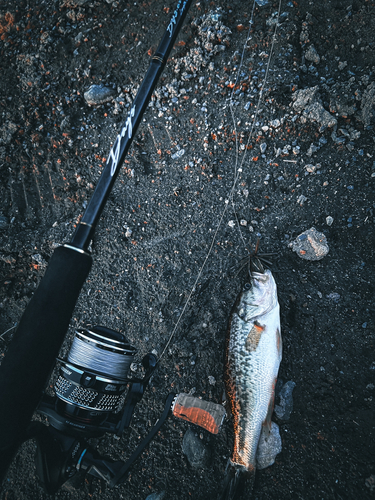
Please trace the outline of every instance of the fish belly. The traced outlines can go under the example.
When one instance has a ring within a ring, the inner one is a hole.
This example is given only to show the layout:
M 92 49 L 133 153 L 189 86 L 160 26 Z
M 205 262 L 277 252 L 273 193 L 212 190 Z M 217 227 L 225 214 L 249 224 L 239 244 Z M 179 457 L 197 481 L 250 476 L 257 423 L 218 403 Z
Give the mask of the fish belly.
M 237 313 L 233 314 L 231 321 L 227 355 L 226 378 L 226 388 L 234 420 L 234 448 L 232 458 L 232 463 L 241 465 L 252 471 L 255 466 L 255 458 L 261 430 L 264 423 L 270 424 L 270 420 L 273 408 L 274 392 L 281 356 L 281 342 L 279 305 L 276 301 L 276 306 L 264 315 L 247 321 L 240 318 Z

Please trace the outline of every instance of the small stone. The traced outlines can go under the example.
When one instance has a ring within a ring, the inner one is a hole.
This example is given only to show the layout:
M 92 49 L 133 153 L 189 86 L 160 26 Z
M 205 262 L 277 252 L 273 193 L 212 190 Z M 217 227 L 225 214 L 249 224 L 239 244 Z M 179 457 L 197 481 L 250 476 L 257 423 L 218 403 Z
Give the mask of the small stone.
M 301 207 L 306 202 L 308 198 L 306 196 L 302 195 L 300 195 L 297 200 L 297 202 Z
M 211 374 L 208 378 L 209 384 L 214 386 L 216 384 L 216 380 Z
M 167 491 L 163 491 L 161 492 L 156 492 L 151 494 L 146 497 L 146 500 L 163 500 L 165 496 L 166 492 Z
M 330 292 L 332 293 L 326 295 L 327 299 L 331 300 L 336 303 L 338 303 L 340 299 L 341 295 L 335 292 Z
M 306 107 L 304 110 L 304 115 L 312 121 L 316 121 L 322 127 L 334 127 L 337 123 L 337 119 L 334 117 L 327 111 L 324 108 L 319 102 L 314 102 Z
M 317 167 L 311 164 L 307 164 L 306 166 L 305 164 L 305 168 L 307 172 L 311 173 L 315 172 L 316 168 Z
M 318 86 L 308 88 L 295 91 L 292 96 L 293 101 L 293 108 L 297 111 L 302 111 L 310 104 L 317 100 Z
M 185 150 L 183 149 L 178 150 L 176 153 L 175 153 L 171 155 L 172 160 L 173 159 L 177 159 L 181 157 L 185 154 Z
M 114 96 L 114 90 L 110 88 L 106 87 L 102 85 L 91 85 L 89 89 L 84 93 L 84 97 L 87 103 L 91 105 L 99 105 L 112 100 Z
M 0 230 L 3 230 L 7 228 L 9 223 L 9 221 L 7 217 L 3 215 L 0 215 Z
M 185 434 L 183 440 L 182 451 L 186 456 L 191 466 L 195 468 L 204 468 L 208 464 L 209 458 L 209 454 L 208 450 L 196 434 L 189 428 Z
M 327 216 L 326 218 L 326 222 L 328 226 L 331 226 L 332 225 L 334 220 L 331 216 Z
M 228 226 L 232 228 L 236 227 L 235 226 L 235 222 L 234 220 L 230 220 L 228 223 Z
M 247 226 L 247 221 L 243 219 L 240 220 L 240 225 L 245 226 Z
M 311 155 L 319 150 L 319 147 L 315 146 L 312 142 L 307 152 L 305 153 L 309 156 L 313 156 Z
M 338 69 L 341 71 L 348 65 L 347 61 L 340 61 L 338 65 Z
M 312 228 L 307 230 L 297 237 L 289 246 L 293 251 L 297 253 L 300 258 L 311 261 L 315 261 L 320 260 L 327 255 L 329 251 L 329 247 L 327 243 L 326 236 L 322 233 L 318 232 L 313 226 Z M 307 237 L 302 240 L 301 236 L 305 235 Z
M 262 154 L 263 153 L 265 152 L 267 148 L 267 144 L 266 143 L 262 143 L 260 146 L 260 150 Z
M 279 426 L 275 422 L 271 422 L 271 427 L 270 432 L 262 426 L 262 430 L 259 441 L 256 458 L 256 463 L 257 469 L 261 470 L 266 468 L 274 464 L 276 456 L 282 451 L 282 443 L 279 430 Z
M 276 119 L 269 122 L 269 123 L 272 128 L 276 128 L 280 127 L 281 123 L 279 119 Z
M 45 259 L 39 254 L 35 254 L 31 256 L 34 263 L 42 269 L 46 268 L 47 267 L 47 263 Z
M 289 381 L 284 384 L 278 396 L 279 400 L 279 404 L 275 406 L 275 413 L 278 419 L 285 422 L 289 420 L 293 409 L 293 399 L 292 395 L 294 388 L 296 385 L 294 381 Z
M 320 60 L 320 57 L 315 48 L 312 44 L 306 51 L 305 53 L 305 57 L 307 60 L 312 62 L 316 64 L 319 64 Z

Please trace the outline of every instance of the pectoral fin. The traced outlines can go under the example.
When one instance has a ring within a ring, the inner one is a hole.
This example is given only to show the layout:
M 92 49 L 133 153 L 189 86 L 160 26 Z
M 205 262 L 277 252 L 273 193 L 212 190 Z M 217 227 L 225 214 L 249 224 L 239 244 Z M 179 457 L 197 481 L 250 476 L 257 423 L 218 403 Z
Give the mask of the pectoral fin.
M 277 379 L 275 379 L 272 388 L 272 393 L 271 397 L 269 401 L 268 409 L 266 417 L 263 423 L 264 430 L 267 430 L 269 434 L 270 433 L 271 427 L 271 421 L 273 413 L 274 407 L 275 394 L 275 390 Z
M 250 331 L 246 340 L 245 346 L 246 350 L 250 352 L 255 351 L 259 343 L 262 334 L 265 328 L 266 327 L 261 325 L 256 321 L 255 321 L 253 326 Z

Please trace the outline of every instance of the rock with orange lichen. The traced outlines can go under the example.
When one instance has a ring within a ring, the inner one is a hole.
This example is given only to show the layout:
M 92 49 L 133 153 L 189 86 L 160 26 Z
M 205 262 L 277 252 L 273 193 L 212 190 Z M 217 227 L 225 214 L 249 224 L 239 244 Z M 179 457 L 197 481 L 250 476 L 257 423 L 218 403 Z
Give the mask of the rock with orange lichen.
M 299 235 L 289 246 L 292 250 L 296 252 L 299 257 L 306 260 L 315 261 L 323 259 L 329 252 L 329 248 L 326 237 L 323 233 L 319 232 L 313 227 L 312 227 Z

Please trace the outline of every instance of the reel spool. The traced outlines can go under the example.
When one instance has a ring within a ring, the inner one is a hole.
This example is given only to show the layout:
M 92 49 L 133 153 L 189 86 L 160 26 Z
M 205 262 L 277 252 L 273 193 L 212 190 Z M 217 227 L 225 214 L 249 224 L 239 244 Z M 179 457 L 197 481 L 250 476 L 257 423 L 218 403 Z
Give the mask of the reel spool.
M 75 421 L 98 425 L 106 419 L 108 414 L 118 410 L 128 383 L 127 376 L 135 355 L 136 350 L 121 333 L 115 331 L 102 326 L 96 326 L 90 329 L 77 330 L 67 360 L 58 360 L 62 363 L 59 376 L 55 384 L 55 392 L 58 399 L 56 408 L 58 412 Z

